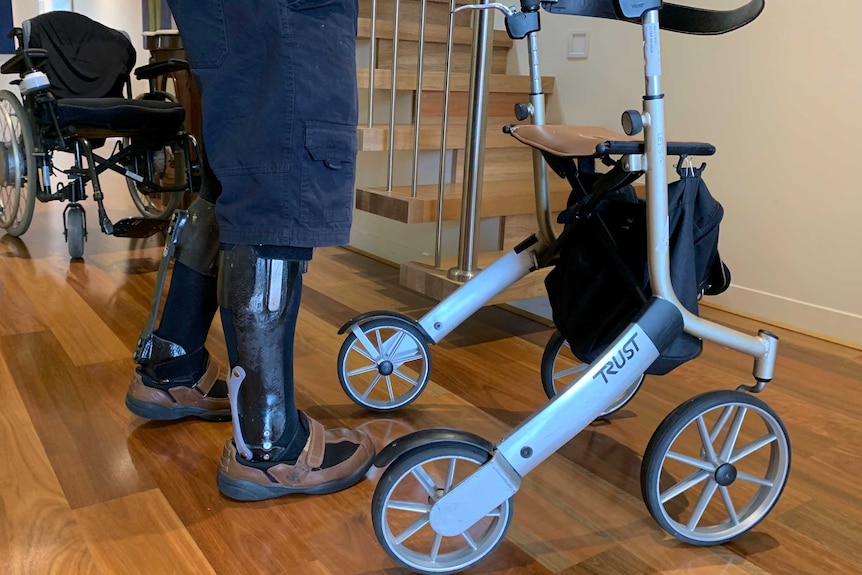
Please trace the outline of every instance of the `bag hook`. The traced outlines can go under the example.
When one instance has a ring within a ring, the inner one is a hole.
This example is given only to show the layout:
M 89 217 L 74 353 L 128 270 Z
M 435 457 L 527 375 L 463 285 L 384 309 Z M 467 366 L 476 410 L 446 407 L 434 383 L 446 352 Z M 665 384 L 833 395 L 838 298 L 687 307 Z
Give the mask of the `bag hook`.
M 679 166 L 681 171 L 680 175 L 682 176 L 686 175 L 689 177 L 694 177 L 695 174 L 692 157 L 689 155 L 685 154 L 680 157 L 680 162 Z

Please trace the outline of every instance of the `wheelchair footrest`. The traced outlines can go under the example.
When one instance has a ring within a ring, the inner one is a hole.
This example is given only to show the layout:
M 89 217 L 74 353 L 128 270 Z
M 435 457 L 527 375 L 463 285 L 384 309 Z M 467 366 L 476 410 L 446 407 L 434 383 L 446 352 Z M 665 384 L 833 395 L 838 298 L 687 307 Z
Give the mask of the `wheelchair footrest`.
M 157 233 L 166 231 L 170 223 L 169 220 L 146 218 L 125 218 L 114 223 L 112 235 L 118 237 L 143 238 L 149 237 Z

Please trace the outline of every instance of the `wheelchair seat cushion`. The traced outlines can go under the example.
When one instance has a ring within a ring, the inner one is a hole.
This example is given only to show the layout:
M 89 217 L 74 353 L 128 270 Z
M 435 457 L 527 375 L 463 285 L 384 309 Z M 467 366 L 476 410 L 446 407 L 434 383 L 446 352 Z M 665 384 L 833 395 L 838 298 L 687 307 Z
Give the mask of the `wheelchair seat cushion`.
M 185 111 L 181 105 L 171 102 L 140 100 L 133 100 L 122 98 L 65 98 L 57 101 L 57 115 L 61 130 L 70 129 L 89 138 L 100 138 L 116 136 L 160 137 L 167 138 L 179 132 L 185 119 Z

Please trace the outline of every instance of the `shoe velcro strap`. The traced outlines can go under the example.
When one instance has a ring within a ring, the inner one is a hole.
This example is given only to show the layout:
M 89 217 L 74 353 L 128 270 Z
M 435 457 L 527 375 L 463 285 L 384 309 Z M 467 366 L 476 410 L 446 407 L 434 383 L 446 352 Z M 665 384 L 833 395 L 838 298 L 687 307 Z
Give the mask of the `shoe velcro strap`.
M 319 468 L 323 465 L 326 443 L 326 433 L 323 425 L 310 417 L 307 417 L 309 428 L 309 437 L 303 452 L 305 456 L 305 461 L 309 467 L 313 469 Z
M 287 475 L 288 482 L 295 483 L 301 483 L 312 470 L 320 468 L 323 462 L 326 444 L 326 434 L 324 426 L 310 417 L 307 417 L 309 428 L 309 436 L 305 446 L 302 451 L 295 464 L 292 465 Z

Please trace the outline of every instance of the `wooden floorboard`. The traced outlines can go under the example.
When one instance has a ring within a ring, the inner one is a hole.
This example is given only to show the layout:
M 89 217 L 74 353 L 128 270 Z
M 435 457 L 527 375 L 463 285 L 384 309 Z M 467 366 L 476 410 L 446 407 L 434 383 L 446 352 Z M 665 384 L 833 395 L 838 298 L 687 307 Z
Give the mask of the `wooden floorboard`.
M 167 424 L 147 422 L 127 412 L 123 400 L 134 365 L 130 357 L 147 313 L 161 253 L 158 238 L 136 241 L 103 236 L 91 220 L 84 261 L 69 262 L 63 241 L 60 206 L 38 205 L 33 227 L 21 240 L 0 239 L 0 457 L 0 574 L 293 573 L 315 575 L 406 574 L 382 551 L 371 529 L 371 500 L 382 470 L 372 469 L 365 481 L 341 493 L 315 497 L 290 497 L 261 503 L 238 503 L 220 496 L 215 483 L 216 465 L 231 424 L 190 420 Z M 516 496 L 514 518 L 505 542 L 471 573 L 605 575 L 632 574 L 757 575 L 862 573 L 862 384 L 862 352 L 703 307 L 706 317 L 751 333 L 764 326 L 782 337 L 775 379 L 761 396 L 784 420 L 794 450 L 791 476 L 781 500 L 768 517 L 734 542 L 715 547 L 695 547 L 677 541 L 660 529 L 641 501 L 640 462 L 653 430 L 678 404 L 704 391 L 734 388 L 751 380 L 751 359 L 709 343 L 700 358 L 663 377 L 648 377 L 633 401 L 607 421 L 591 425 L 528 476 Z M 349 425 L 367 429 L 379 447 L 410 431 L 439 426 L 459 427 L 496 442 L 546 402 L 539 378 L 540 360 L 552 329 L 501 308 L 483 308 L 432 349 L 431 383 L 415 403 L 395 413 L 375 414 L 354 405 L 340 389 L 335 362 L 344 337 L 336 331 L 353 316 L 376 309 L 397 311 L 418 319 L 436 303 L 398 285 L 398 270 L 348 250 L 318 249 L 306 277 L 296 343 L 297 404 L 328 426 Z M 217 319 L 207 344 L 223 365 L 226 355 Z M 128 207 L 117 201 L 111 216 L 129 215 Z
M 216 573 L 185 527 L 179 520 L 160 490 L 151 490 L 115 499 L 76 510 L 75 516 L 95 560 L 104 573 L 181 573 L 191 575 L 211 575 Z
M 4 461 L 0 468 L 0 574 L 22 574 L 96 573 L 95 566 L 48 456 L 40 441 L 40 435 L 15 385 L 15 381 L 4 360 L 6 349 L 4 345 L 0 360 L 0 396 L 3 402 L 0 412 L 0 452 Z

